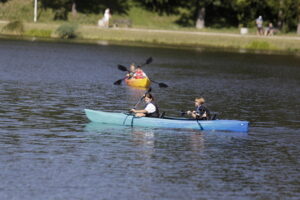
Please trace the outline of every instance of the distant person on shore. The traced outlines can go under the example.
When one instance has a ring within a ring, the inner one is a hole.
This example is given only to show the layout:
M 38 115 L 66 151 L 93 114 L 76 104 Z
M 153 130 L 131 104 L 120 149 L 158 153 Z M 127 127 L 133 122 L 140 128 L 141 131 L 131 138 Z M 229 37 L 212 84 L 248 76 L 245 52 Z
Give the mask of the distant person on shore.
M 107 10 L 106 8 L 104 14 L 103 18 L 98 21 L 98 26 L 101 27 L 109 28 L 109 21 L 111 17 L 110 10 L 108 7 Z
M 195 110 L 193 111 L 187 111 L 186 114 L 191 116 L 196 119 L 201 120 L 209 120 L 210 118 L 210 112 L 204 105 L 205 101 L 204 98 L 200 97 L 201 98 L 195 98 Z
M 272 36 L 274 33 L 274 28 L 272 23 L 269 23 L 269 25 L 266 30 L 265 32 L 265 36 Z
M 264 35 L 263 26 L 263 21 L 262 16 L 259 16 L 256 20 L 257 31 L 257 35 Z

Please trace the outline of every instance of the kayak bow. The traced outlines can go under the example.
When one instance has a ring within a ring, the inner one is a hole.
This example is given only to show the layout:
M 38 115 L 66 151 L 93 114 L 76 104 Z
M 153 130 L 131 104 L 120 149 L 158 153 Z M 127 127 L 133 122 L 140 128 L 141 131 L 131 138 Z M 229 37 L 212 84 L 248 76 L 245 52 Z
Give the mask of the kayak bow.
M 150 86 L 151 82 L 147 77 L 146 78 L 138 79 L 132 78 L 130 79 L 126 78 L 125 81 L 127 85 L 135 87 L 139 87 L 148 88 Z
M 162 118 L 140 117 L 136 117 L 129 114 L 108 112 L 98 111 L 88 109 L 84 109 L 85 113 L 89 120 L 93 122 L 109 124 L 129 126 L 151 127 L 156 128 L 181 128 L 185 129 L 208 130 L 219 130 L 226 131 L 247 132 L 248 130 L 248 126 L 249 122 L 245 121 L 233 120 L 201 120 L 182 118 Z

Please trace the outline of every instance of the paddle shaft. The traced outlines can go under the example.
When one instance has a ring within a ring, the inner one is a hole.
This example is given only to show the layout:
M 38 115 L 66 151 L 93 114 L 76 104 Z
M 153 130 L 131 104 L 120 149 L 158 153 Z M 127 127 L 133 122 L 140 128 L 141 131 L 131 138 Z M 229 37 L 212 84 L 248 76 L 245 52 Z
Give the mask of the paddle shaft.
M 145 97 L 146 94 L 151 92 L 152 88 L 150 87 L 139 100 L 135 105 L 133 108 L 134 109 L 136 109 L 137 105 L 141 103 L 141 102 Z
M 145 96 L 141 97 L 139 101 L 137 102 L 133 108 L 133 109 L 137 109 L 136 108 L 141 102 L 144 98 L 144 97 Z
M 156 81 L 155 81 L 152 79 L 151 79 L 148 77 L 150 81 L 159 85 L 159 87 L 166 87 L 164 88 L 168 87 L 168 85 L 164 83 L 160 83 Z

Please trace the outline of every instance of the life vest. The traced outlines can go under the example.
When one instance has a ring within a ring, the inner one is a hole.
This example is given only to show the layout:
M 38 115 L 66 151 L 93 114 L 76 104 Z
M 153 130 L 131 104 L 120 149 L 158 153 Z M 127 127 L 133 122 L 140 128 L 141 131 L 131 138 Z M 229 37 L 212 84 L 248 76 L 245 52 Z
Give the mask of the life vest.
M 134 78 L 138 79 L 142 79 L 146 77 L 146 74 L 142 71 L 144 70 L 136 70 L 134 76 Z
M 159 117 L 159 111 L 158 106 L 154 103 L 150 103 L 153 104 L 155 107 L 155 112 L 151 113 L 146 113 L 145 116 L 148 117 Z M 147 103 L 146 107 L 148 105 Z
M 210 118 L 210 112 L 205 106 L 201 105 L 197 107 L 196 106 L 195 112 L 196 110 L 197 118 L 197 119 L 202 120 L 209 120 Z

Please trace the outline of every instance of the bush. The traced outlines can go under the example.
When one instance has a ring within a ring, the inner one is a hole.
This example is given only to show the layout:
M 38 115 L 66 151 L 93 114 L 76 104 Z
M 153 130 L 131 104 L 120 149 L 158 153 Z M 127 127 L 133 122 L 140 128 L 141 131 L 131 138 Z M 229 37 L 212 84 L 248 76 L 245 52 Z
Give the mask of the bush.
M 265 41 L 253 41 L 247 45 L 246 48 L 251 49 L 269 50 L 275 50 L 276 48 L 276 47 Z
M 78 25 L 69 23 L 68 23 L 61 25 L 56 31 L 56 32 L 59 36 L 61 38 L 65 39 L 69 39 L 76 38 L 78 36 L 76 32 L 76 31 L 78 27 Z
M 10 22 L 6 25 L 3 27 L 2 31 L 7 32 L 11 32 L 16 34 L 20 34 L 24 33 L 24 26 L 22 21 L 16 20 L 11 22 Z
M 51 35 L 52 31 L 50 30 L 33 29 L 32 29 L 28 31 L 24 34 L 28 36 L 39 37 L 51 37 Z

